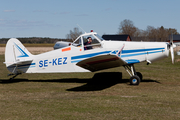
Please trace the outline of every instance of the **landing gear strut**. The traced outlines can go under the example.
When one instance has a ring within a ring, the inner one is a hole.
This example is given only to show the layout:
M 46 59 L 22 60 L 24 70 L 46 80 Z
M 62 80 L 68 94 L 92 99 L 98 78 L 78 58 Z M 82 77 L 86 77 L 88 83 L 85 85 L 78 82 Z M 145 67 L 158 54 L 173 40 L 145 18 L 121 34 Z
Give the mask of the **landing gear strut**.
M 140 81 L 142 81 L 142 74 L 140 72 L 136 72 L 135 68 L 133 64 L 128 65 L 124 66 L 125 69 L 129 74 L 131 76 L 129 80 L 131 85 L 139 85 Z
M 18 73 L 14 74 L 8 74 L 8 76 L 15 75 L 9 79 L 11 81 L 12 80 L 17 76 L 23 73 Z
M 11 74 L 8 74 L 8 76 L 10 76 L 15 75 L 9 79 L 11 81 L 12 80 L 17 76 L 23 73 L 21 72 L 23 71 L 21 71 L 17 69 L 18 67 L 18 65 L 16 65 L 13 70 Z

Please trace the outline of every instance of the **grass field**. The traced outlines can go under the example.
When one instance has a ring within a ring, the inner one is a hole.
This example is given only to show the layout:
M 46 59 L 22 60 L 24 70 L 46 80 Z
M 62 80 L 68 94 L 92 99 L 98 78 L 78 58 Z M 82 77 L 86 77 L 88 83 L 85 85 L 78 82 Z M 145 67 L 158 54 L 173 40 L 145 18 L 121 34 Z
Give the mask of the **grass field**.
M 123 67 L 120 67 L 93 73 L 81 73 L 59 74 L 25 74 L 19 75 L 13 82 L 9 81 L 7 76 L 8 72 L 5 66 L 2 62 L 4 62 L 4 56 L 0 54 L 0 119 L 27 120 L 33 119 L 38 120 L 65 120 L 69 119 L 78 120 L 84 119 L 88 120 L 117 120 L 124 119 L 143 120 L 147 119 L 154 120 L 180 120 L 180 62 L 176 62 L 172 66 L 170 57 L 147 66 L 146 63 L 141 63 L 135 65 L 137 71 L 140 71 L 143 75 L 144 80 L 140 84 L 139 86 L 132 86 L 128 83 L 129 75 L 125 71 Z M 180 56 L 175 56 L 178 61 Z

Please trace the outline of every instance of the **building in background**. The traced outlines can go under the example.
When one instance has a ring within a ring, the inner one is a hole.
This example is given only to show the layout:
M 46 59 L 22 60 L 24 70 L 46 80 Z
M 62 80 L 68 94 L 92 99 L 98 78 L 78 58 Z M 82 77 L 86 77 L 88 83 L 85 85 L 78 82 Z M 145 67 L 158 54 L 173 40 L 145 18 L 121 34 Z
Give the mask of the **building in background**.
M 172 38 L 173 40 L 173 44 L 177 45 L 175 46 L 177 47 L 173 50 L 177 51 L 177 55 L 180 55 L 180 35 L 178 34 L 174 35 L 169 35 L 169 37 L 168 41 L 169 43 Z
M 168 43 L 171 39 L 173 39 L 173 43 L 178 46 L 180 46 L 180 35 L 178 34 L 174 35 L 169 35 Z
M 130 35 L 103 35 L 102 38 L 106 40 L 119 41 L 132 41 Z

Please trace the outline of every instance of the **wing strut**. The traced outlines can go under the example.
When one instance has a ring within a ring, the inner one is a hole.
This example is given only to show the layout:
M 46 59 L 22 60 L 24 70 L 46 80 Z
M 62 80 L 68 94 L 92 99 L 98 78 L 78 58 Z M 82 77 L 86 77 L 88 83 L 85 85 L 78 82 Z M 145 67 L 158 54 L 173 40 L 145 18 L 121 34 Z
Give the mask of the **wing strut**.
M 125 44 L 123 44 L 123 47 L 118 51 L 117 56 L 120 54 L 125 46 Z

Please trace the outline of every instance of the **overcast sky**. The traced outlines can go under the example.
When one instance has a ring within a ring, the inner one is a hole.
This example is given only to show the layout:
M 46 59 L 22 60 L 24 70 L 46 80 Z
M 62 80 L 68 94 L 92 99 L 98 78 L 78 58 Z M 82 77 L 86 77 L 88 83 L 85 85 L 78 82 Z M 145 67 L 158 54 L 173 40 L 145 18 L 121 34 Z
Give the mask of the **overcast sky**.
M 133 21 L 134 25 L 140 29 L 145 30 L 149 26 L 154 26 L 155 28 L 163 26 L 166 28 L 175 28 L 180 34 L 180 0 L 0 0 L 0 38 L 21 37 L 40 37 L 61 38 L 65 38 L 68 33 L 71 30 L 79 24 L 86 32 L 93 30 L 100 35 L 107 34 L 116 34 L 121 21 L 128 19 Z

